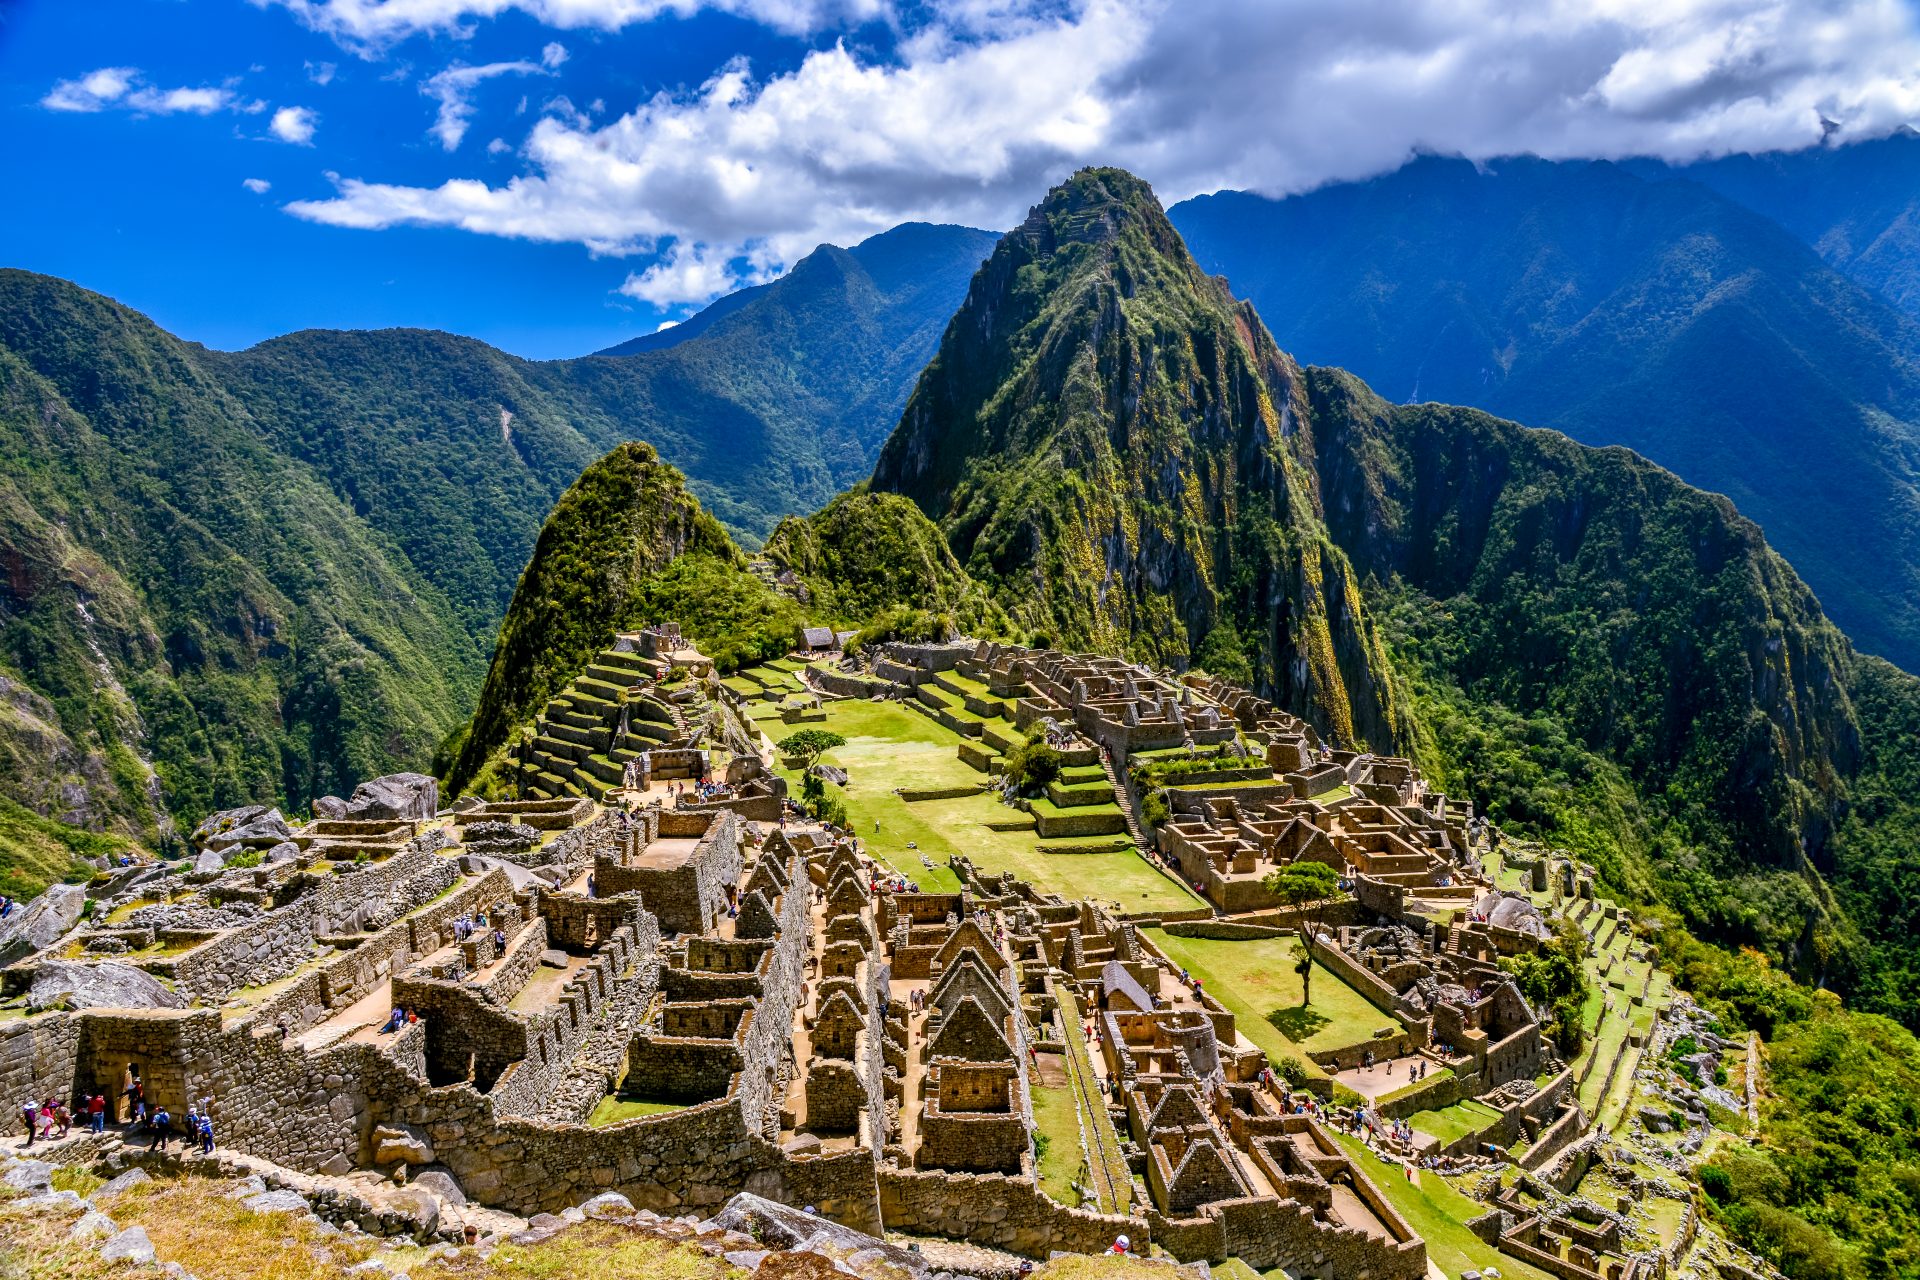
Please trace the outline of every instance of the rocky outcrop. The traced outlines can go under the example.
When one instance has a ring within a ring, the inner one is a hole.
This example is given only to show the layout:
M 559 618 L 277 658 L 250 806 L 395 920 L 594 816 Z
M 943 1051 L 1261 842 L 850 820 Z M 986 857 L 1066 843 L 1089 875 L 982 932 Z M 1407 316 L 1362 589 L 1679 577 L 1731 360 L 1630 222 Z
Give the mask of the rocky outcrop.
M 28 1008 L 35 1011 L 56 1007 L 75 1009 L 98 1008 L 130 1009 L 185 1008 L 187 1001 L 144 970 L 120 962 L 100 961 L 81 964 L 49 960 L 40 964 L 28 993 Z
M 423 821 L 432 819 L 438 811 L 439 792 L 437 780 L 429 776 L 415 773 L 401 773 L 368 780 L 356 787 L 341 816 L 353 820 L 389 819 Z
M 52 945 L 78 924 L 84 909 L 86 891 L 79 885 L 61 884 L 51 887 L 24 907 L 16 908 L 6 921 L 0 923 L 0 966 L 7 965 Z

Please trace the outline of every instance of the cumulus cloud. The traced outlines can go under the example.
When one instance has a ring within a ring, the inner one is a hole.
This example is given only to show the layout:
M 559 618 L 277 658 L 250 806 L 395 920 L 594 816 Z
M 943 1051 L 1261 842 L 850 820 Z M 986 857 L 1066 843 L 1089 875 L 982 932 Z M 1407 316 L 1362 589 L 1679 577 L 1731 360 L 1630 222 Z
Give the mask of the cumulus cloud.
M 314 111 L 306 107 L 290 106 L 275 111 L 269 122 L 270 132 L 279 140 L 298 145 L 310 145 L 317 129 L 318 117 Z
M 629 274 L 619 289 L 620 294 L 663 308 L 708 302 L 746 283 L 760 282 L 744 275 L 723 251 L 714 251 L 703 245 L 677 241 L 670 245 L 655 263 L 641 272 Z M 758 276 L 769 276 L 771 264 L 763 264 Z
M 534 240 L 579 242 L 598 254 L 661 254 L 623 289 L 651 303 L 694 302 L 774 273 L 822 241 L 846 243 L 909 218 L 1008 227 L 1051 184 L 1085 163 L 1121 164 L 1148 178 L 1166 201 L 1229 186 L 1279 195 L 1387 171 L 1421 150 L 1484 158 L 1526 152 L 1559 158 L 1651 154 L 1681 159 L 1730 151 L 1815 145 L 1831 120 L 1840 140 L 1878 135 L 1920 114 L 1920 32 L 1902 0 L 1267 0 L 1079 0 L 1029 7 L 1012 0 L 971 0 L 902 35 L 884 57 L 840 45 L 813 50 L 795 67 L 767 77 L 736 60 L 694 90 L 658 94 L 611 121 L 549 112 L 522 147 L 525 169 L 502 186 L 469 177 L 426 188 L 347 177 L 332 198 L 289 205 L 299 217 L 346 226 L 432 225 Z M 483 14 L 477 0 L 391 0 L 349 9 L 369 23 L 434 13 Z M 522 6 L 579 25 L 641 1 L 531 0 Z
M 421 92 L 438 102 L 436 120 L 429 130 L 447 151 L 456 151 L 464 138 L 475 110 L 473 96 L 478 86 L 490 79 L 506 76 L 550 74 L 567 60 L 567 50 L 559 43 L 549 43 L 543 49 L 540 62 L 522 61 L 498 62 L 474 66 L 455 63 L 421 83 Z
M 267 180 L 259 178 L 248 178 L 243 180 L 243 188 L 257 195 L 266 194 L 271 188 L 271 183 Z
M 426 33 L 470 37 L 478 20 L 518 11 L 554 28 L 613 31 L 669 16 L 688 17 L 704 9 L 734 14 L 789 34 L 804 34 L 834 27 L 853 26 L 890 15 L 892 0 L 253 0 L 260 5 L 276 5 L 292 12 L 308 27 L 367 57 L 411 36 Z
M 56 84 L 40 102 L 47 109 L 68 112 L 92 113 L 114 108 L 150 115 L 191 114 L 208 115 L 222 111 L 258 112 L 266 104 L 244 99 L 237 94 L 233 83 L 211 86 L 165 88 L 148 84 L 137 68 L 107 67 Z

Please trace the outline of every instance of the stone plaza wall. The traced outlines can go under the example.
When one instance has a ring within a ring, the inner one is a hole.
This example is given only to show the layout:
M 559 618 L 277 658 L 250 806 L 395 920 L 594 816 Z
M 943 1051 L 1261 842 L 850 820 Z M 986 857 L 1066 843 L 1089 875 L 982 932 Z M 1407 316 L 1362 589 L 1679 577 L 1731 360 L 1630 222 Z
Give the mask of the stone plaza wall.
M 50 1012 L 0 1024 L 0 1098 L 11 1108 L 24 1099 L 67 1095 L 75 1088 L 75 1069 L 81 1039 L 79 1018 L 64 1012 Z M 10 1115 L 7 1123 L 11 1125 L 15 1119 Z
M 410 961 L 438 949 L 452 934 L 452 921 L 512 896 L 512 884 L 505 872 L 496 868 L 466 886 L 386 926 L 354 947 L 326 961 L 254 1009 L 248 1019 L 258 1027 L 285 1026 L 291 1035 L 304 1031 L 368 995 Z
M 1149 1230 L 1145 1218 L 1096 1213 L 1060 1205 L 1042 1193 L 1032 1179 L 996 1173 L 971 1174 L 909 1169 L 885 1164 L 878 1169 L 880 1209 L 888 1230 L 951 1239 L 1044 1259 L 1051 1250 L 1088 1253 L 1103 1253 L 1121 1233 L 1143 1242 Z

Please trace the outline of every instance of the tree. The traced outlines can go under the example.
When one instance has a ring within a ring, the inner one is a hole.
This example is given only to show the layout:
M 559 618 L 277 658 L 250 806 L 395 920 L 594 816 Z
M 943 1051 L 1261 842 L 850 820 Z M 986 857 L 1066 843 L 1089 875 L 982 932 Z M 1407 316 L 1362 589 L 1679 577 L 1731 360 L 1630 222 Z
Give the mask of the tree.
M 776 743 L 776 749 L 785 757 L 802 759 L 804 770 L 811 771 L 825 752 L 845 745 L 846 739 L 837 733 L 817 728 L 808 728 L 795 733 Z
M 1018 746 L 1005 757 L 1004 774 L 1023 791 L 1042 789 L 1059 777 L 1064 765 L 1062 754 L 1044 740 L 1034 739 Z
M 1587 939 L 1578 926 L 1564 919 L 1557 921 L 1555 936 L 1532 954 L 1502 961 L 1502 966 L 1514 975 L 1519 990 L 1536 1008 L 1536 1012 L 1545 1012 L 1543 1032 L 1569 1061 L 1578 1054 L 1584 1039 L 1583 1014 L 1591 989 L 1582 961 L 1587 949 Z
M 1310 983 L 1314 954 L 1314 940 L 1321 927 L 1326 911 L 1341 894 L 1338 873 L 1327 864 L 1315 861 L 1300 861 L 1277 869 L 1266 876 L 1262 883 L 1284 906 L 1302 908 L 1303 920 L 1301 931 L 1303 950 L 1295 968 L 1302 978 L 1302 1007 L 1310 1003 Z

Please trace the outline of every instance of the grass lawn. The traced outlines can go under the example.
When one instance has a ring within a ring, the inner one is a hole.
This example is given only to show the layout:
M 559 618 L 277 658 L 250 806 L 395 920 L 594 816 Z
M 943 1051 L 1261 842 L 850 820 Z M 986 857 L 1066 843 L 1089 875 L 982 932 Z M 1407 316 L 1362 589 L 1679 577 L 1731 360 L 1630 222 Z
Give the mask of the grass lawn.
M 1400 1167 L 1379 1160 L 1357 1139 L 1328 1130 L 1335 1140 L 1416 1232 L 1426 1241 L 1429 1259 L 1448 1275 L 1494 1267 L 1509 1280 L 1549 1280 L 1545 1273 L 1482 1243 L 1464 1224 L 1483 1213 L 1486 1207 L 1463 1194 L 1432 1171 L 1422 1171 L 1419 1183 L 1408 1182 Z
M 1291 937 L 1235 941 L 1180 937 L 1152 928 L 1146 934 L 1176 964 L 1202 979 L 1205 989 L 1236 1015 L 1236 1027 L 1271 1058 L 1290 1057 L 1305 1063 L 1306 1052 L 1343 1047 L 1371 1040 L 1376 1029 L 1398 1026 L 1334 974 L 1315 964 L 1311 986 L 1314 1001 L 1302 1008 L 1300 976 L 1294 971 L 1297 940 Z M 1277 1012 L 1280 1016 L 1278 1027 L 1269 1017 Z
M 825 728 L 846 738 L 847 744 L 828 753 L 824 759 L 849 771 L 849 782 L 839 791 L 846 804 L 850 824 L 866 849 L 933 892 L 957 892 L 958 880 L 945 866 L 950 855 L 967 855 L 983 872 L 1011 871 L 1042 891 L 1118 902 L 1129 912 L 1190 909 L 1200 902 L 1129 849 L 1108 854 L 1060 855 L 1039 852 L 1045 845 L 1032 830 L 993 831 L 986 822 L 1018 822 L 1022 815 L 986 794 L 908 803 L 894 789 L 929 790 L 979 786 L 981 775 L 958 758 L 959 734 L 897 703 L 847 700 L 827 703 Z M 781 770 L 797 793 L 798 771 Z M 930 871 L 920 860 L 923 856 L 935 865 Z M 783 735 L 769 726 L 776 741 Z
M 645 1101 L 609 1095 L 601 1100 L 590 1114 L 586 1122 L 589 1127 L 601 1127 L 644 1116 L 659 1114 L 683 1109 L 682 1104 Z
M 1418 1131 L 1435 1137 L 1443 1144 L 1448 1144 L 1485 1128 L 1499 1119 L 1500 1113 L 1490 1106 L 1473 1099 L 1466 1099 L 1441 1109 L 1417 1111 L 1408 1117 L 1408 1123 Z
M 1047 1138 L 1038 1171 L 1041 1189 L 1056 1202 L 1072 1207 L 1080 1206 L 1081 1198 L 1073 1185 L 1080 1177 L 1084 1160 L 1074 1092 L 1070 1085 L 1050 1087 L 1036 1085 L 1029 1090 L 1037 1133 Z

